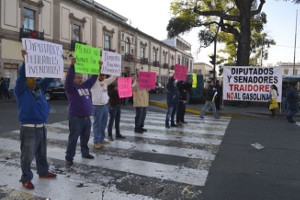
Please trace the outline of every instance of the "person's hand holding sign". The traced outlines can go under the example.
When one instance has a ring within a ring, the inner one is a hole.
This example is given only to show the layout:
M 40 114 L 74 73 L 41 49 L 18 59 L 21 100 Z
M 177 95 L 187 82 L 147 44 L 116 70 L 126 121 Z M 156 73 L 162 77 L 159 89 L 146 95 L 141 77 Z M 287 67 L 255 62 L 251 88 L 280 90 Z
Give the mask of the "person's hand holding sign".
M 73 66 L 76 62 L 76 58 L 72 58 L 71 63 Z
M 27 54 L 26 50 L 22 49 L 21 52 L 22 57 L 25 62 L 25 55 Z

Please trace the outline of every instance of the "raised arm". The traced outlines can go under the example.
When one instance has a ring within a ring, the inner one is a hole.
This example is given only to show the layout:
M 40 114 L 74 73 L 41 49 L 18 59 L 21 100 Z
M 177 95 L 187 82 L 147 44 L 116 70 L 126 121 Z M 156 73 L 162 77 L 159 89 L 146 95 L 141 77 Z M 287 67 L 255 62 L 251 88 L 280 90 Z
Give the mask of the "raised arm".
M 18 75 L 16 83 L 15 90 L 14 90 L 16 95 L 18 95 L 22 93 L 22 92 L 26 90 L 24 89 L 28 86 L 26 84 L 25 67 L 25 55 L 28 53 L 24 50 L 21 50 L 22 57 L 24 61 L 21 65 L 19 69 Z
M 74 57 L 72 60 L 72 64 L 70 66 L 66 76 L 65 87 L 65 88 L 67 92 L 71 92 L 74 88 L 74 86 L 75 82 L 74 84 L 75 72 L 74 65 L 76 61 Z

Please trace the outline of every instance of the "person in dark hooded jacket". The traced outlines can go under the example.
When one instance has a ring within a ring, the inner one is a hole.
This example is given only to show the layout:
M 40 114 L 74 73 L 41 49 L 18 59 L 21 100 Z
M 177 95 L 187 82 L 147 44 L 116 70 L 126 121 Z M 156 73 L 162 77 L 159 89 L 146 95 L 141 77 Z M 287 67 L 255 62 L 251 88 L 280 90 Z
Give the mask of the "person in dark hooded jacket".
M 173 76 L 169 78 L 167 85 L 167 104 L 168 108 L 166 116 L 165 126 L 166 128 L 170 128 L 169 120 L 171 115 L 171 127 L 177 127 L 176 123 L 175 125 L 174 117 L 177 111 L 178 102 L 178 98 L 179 94 L 178 93 L 178 89 L 176 85 L 176 82 Z
M 179 94 L 179 99 L 177 112 L 176 117 L 176 121 L 177 125 L 181 126 L 182 125 L 187 123 L 184 119 L 186 106 L 188 99 L 188 92 L 191 87 L 192 87 L 192 83 L 193 79 L 192 78 L 189 82 L 185 81 L 179 81 L 177 84 L 177 86 Z

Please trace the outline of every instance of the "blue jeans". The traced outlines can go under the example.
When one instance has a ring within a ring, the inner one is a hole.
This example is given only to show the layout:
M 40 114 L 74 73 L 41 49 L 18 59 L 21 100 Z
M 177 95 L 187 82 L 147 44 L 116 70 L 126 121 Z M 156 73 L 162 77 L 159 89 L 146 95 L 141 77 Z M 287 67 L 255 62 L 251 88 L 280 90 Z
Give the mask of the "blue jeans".
M 215 103 L 212 101 L 206 101 L 205 105 L 204 106 L 201 111 L 200 117 L 203 117 L 205 115 L 206 111 L 209 107 L 211 107 L 215 118 L 218 118 L 219 117 L 216 111 Z
M 94 106 L 93 116 L 94 116 L 93 130 L 94 134 L 94 144 L 101 143 L 103 140 L 104 142 L 105 134 L 105 130 L 107 126 L 108 116 L 108 108 L 105 104 L 104 106 Z
M 291 103 L 293 104 L 289 104 L 289 111 L 287 117 L 288 119 L 292 120 L 294 115 L 299 111 L 298 104 L 296 103 Z
M 121 110 L 121 106 L 117 105 L 119 106 L 110 106 L 109 109 L 109 113 L 110 117 L 108 125 L 108 135 L 111 136 L 112 136 L 112 128 L 115 121 L 115 125 L 116 135 L 119 135 L 120 133 L 120 127 L 119 129 L 120 122 Z
M 22 175 L 20 181 L 20 182 L 25 183 L 29 182 L 33 179 L 33 174 L 31 170 L 31 164 L 35 156 L 36 161 L 37 173 L 38 175 L 44 176 L 48 173 L 49 165 L 48 167 L 47 156 L 47 143 L 46 141 L 47 131 L 45 127 L 38 128 L 24 127 L 22 125 L 20 132 L 21 147 L 20 145 L 21 153 L 21 163 Z
M 173 105 L 168 105 L 165 124 L 167 126 L 169 126 L 169 121 L 171 116 L 171 125 L 175 125 L 175 123 L 174 119 L 175 115 L 177 112 L 177 107 L 178 105 L 177 104 Z
M 69 131 L 70 131 L 68 139 L 67 149 L 65 159 L 69 161 L 72 161 L 75 155 L 76 147 L 79 136 L 80 136 L 80 143 L 82 156 L 84 157 L 89 155 L 88 140 L 89 142 L 91 127 L 91 122 L 90 117 L 81 117 L 69 116 Z
M 147 107 L 136 107 L 135 125 L 135 131 L 139 131 L 140 130 L 144 127 L 144 123 L 146 116 L 147 111 Z

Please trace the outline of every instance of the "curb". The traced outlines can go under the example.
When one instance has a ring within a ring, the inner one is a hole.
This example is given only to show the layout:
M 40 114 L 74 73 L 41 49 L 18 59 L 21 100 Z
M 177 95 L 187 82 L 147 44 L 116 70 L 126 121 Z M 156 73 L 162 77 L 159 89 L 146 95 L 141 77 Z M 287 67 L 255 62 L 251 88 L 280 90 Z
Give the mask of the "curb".
M 234 117 L 241 118 L 254 118 L 254 117 L 243 115 L 237 114 L 223 113 L 219 113 L 220 116 Z M 149 104 L 153 105 L 167 108 L 167 104 L 160 103 L 153 101 L 149 101 Z M 194 114 L 198 114 L 202 113 L 200 111 L 186 108 L 186 112 Z M 208 115 L 210 115 L 212 114 L 208 112 Z

